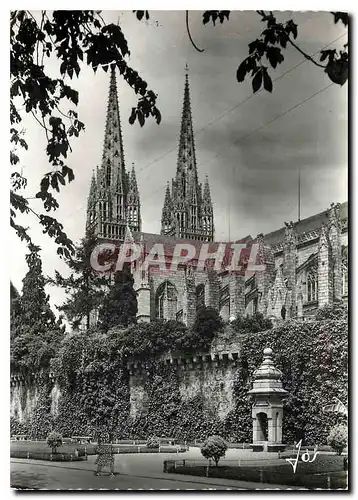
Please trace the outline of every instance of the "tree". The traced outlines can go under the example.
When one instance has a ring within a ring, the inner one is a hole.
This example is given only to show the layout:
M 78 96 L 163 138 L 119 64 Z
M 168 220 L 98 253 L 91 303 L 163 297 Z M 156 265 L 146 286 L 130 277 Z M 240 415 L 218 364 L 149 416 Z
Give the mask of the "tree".
M 207 438 L 202 446 L 200 451 L 205 458 L 209 459 L 213 459 L 215 462 L 217 468 L 220 458 L 225 456 L 226 451 L 228 447 L 226 441 L 220 436 L 214 435 Z
M 116 66 L 125 80 L 139 97 L 137 105 L 132 111 L 129 121 L 132 125 L 137 120 L 142 127 L 148 117 L 153 117 L 159 125 L 161 116 L 156 104 L 156 95 L 134 69 L 129 66 L 126 60 L 130 54 L 127 41 L 119 25 L 105 23 L 101 15 L 101 11 L 76 11 L 56 10 L 51 13 L 45 10 L 35 15 L 29 11 L 20 10 L 10 12 L 10 68 L 11 76 L 10 99 L 10 140 L 14 147 L 10 153 L 10 161 L 14 168 L 11 177 L 12 188 L 10 198 L 10 223 L 20 238 L 26 241 L 28 245 L 32 244 L 28 229 L 18 224 L 15 219 L 18 213 L 33 213 L 37 218 L 45 233 L 52 237 L 58 245 L 58 255 L 68 257 L 75 252 L 73 244 L 64 231 L 62 223 L 46 214 L 59 207 L 53 193 L 75 178 L 74 172 L 66 163 L 68 154 L 71 150 L 70 141 L 85 129 L 74 108 L 65 113 L 61 107 L 69 102 L 75 106 L 80 102 L 78 92 L 68 84 L 68 78 L 78 77 L 84 64 L 91 67 L 95 73 L 99 67 L 106 71 L 112 65 Z M 27 180 L 21 173 L 18 148 L 28 149 L 24 130 L 20 129 L 24 113 L 32 115 L 37 124 L 43 128 L 47 142 L 46 153 L 50 167 L 40 183 L 40 188 L 34 197 L 43 201 L 44 213 L 36 212 L 29 202 L 31 198 L 25 198 L 22 190 L 26 188 Z M 46 63 L 49 58 L 56 61 L 61 78 L 51 78 L 46 72 Z
M 199 308 L 196 314 L 196 318 L 193 326 L 193 330 L 198 336 L 198 337 L 206 340 L 210 343 L 213 338 L 215 333 L 222 329 L 223 325 L 223 321 L 217 310 L 211 307 L 204 306 L 206 307 Z
M 47 437 L 47 443 L 52 449 L 52 453 L 56 454 L 55 453 L 57 452 L 57 448 L 62 445 L 62 436 L 60 433 L 52 431 Z
M 126 327 L 133 323 L 136 323 L 136 315 L 138 310 L 136 293 L 133 287 L 134 285 L 134 280 L 129 268 L 124 268 L 123 270 L 117 271 L 114 275 L 114 282 L 110 289 L 109 293 L 105 297 L 102 305 L 99 311 L 99 324 L 102 331 L 106 332 L 111 328 L 117 326 Z
M 68 278 L 64 278 L 57 270 L 55 273 L 55 279 L 49 279 L 50 284 L 63 288 L 66 292 L 67 298 L 63 305 L 59 306 L 58 310 L 64 313 L 69 321 L 73 329 L 78 329 L 82 321 L 85 320 L 87 331 L 90 327 L 90 317 L 92 312 L 98 308 L 104 295 L 104 291 L 107 286 L 108 289 L 108 279 L 100 275 L 92 268 L 90 260 L 92 252 L 98 243 L 98 238 L 91 233 L 89 233 L 76 248 L 74 257 L 70 256 L 66 261 L 72 272 Z
M 337 425 L 332 428 L 327 439 L 328 445 L 332 447 L 335 452 L 339 455 L 341 455 L 344 449 L 348 443 L 348 430 L 346 425 Z
M 30 369 L 49 368 L 50 360 L 54 355 L 63 336 L 64 330 L 61 316 L 58 321 L 51 309 L 49 302 L 49 297 L 45 291 L 45 278 L 42 272 L 42 263 L 39 254 L 40 248 L 30 244 L 30 252 L 26 257 L 27 262 L 29 269 L 23 280 L 23 287 L 22 294 L 19 300 L 17 319 L 12 323 L 11 342 L 11 365 L 13 369 Z

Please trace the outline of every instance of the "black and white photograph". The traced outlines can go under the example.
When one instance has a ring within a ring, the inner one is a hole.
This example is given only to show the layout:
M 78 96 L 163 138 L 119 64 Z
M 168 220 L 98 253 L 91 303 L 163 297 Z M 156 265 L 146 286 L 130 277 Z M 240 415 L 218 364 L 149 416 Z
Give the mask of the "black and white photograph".
M 282 10 L 68 10 L 7 10 L 10 32 L 10 128 L 9 329 L 9 397 L 10 451 L 9 490 L 228 491 L 350 491 L 348 371 L 349 236 L 349 140 L 348 102 L 350 82 L 348 33 L 352 19 L 348 10 L 288 10 Z

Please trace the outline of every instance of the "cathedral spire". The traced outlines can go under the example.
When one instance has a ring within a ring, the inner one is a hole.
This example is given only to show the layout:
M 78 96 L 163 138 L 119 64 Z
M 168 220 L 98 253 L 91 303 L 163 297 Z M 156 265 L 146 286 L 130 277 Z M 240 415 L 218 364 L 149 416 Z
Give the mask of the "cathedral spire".
M 92 178 L 88 204 L 87 226 L 95 224 L 98 237 L 113 239 L 122 241 L 124 237 L 126 224 L 130 226 L 130 230 L 141 231 L 140 204 L 138 186 L 133 166 L 131 173 L 126 173 L 123 144 L 115 71 L 114 65 L 111 69 L 104 139 L 103 152 L 101 166 L 97 169 L 96 178 Z
M 120 119 L 115 70 L 113 66 L 111 71 L 107 111 L 103 152 L 101 170 L 106 182 L 105 183 L 106 187 L 111 187 L 111 190 L 117 192 L 125 194 L 126 188 L 126 184 L 125 165 L 123 143 Z
M 190 202 L 198 197 L 198 177 L 197 172 L 195 148 L 191 109 L 189 81 L 188 73 L 186 73 L 185 78 L 184 94 L 179 144 L 176 175 L 176 195 L 184 200 L 186 199 Z
M 204 241 L 213 241 L 213 220 L 211 199 L 209 186 L 207 182 L 205 194 L 207 198 L 206 206 L 203 202 L 202 189 L 198 179 L 194 138 L 190 97 L 190 93 L 188 72 L 186 71 L 184 89 L 184 93 L 177 164 L 176 175 L 172 183 L 172 192 L 170 196 L 169 186 L 166 191 L 162 218 L 162 233 L 167 234 L 172 234 L 179 238 L 194 239 Z M 169 200 L 173 209 L 168 210 Z

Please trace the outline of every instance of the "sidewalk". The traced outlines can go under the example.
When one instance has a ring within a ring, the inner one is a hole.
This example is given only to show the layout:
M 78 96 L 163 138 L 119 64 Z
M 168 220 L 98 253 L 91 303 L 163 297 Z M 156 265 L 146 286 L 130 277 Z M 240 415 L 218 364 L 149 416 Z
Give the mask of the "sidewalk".
M 163 461 L 177 459 L 192 459 L 199 458 L 198 450 L 194 450 L 178 455 L 174 454 L 150 455 L 115 455 L 115 471 L 119 474 L 113 478 L 106 476 L 95 477 L 94 473 L 96 469 L 95 456 L 90 456 L 87 461 L 75 462 L 51 462 L 34 460 L 16 459 L 11 459 L 11 469 L 13 473 L 12 485 L 17 486 L 24 486 L 24 480 L 28 482 L 30 487 L 46 489 L 95 489 L 101 488 L 110 489 L 198 489 L 236 489 L 253 490 L 257 489 L 282 490 L 303 490 L 303 487 L 289 487 L 282 485 L 276 485 L 215 478 L 209 478 L 187 475 L 163 473 Z M 15 483 L 21 480 L 21 484 Z M 40 476 L 40 486 L 38 476 Z

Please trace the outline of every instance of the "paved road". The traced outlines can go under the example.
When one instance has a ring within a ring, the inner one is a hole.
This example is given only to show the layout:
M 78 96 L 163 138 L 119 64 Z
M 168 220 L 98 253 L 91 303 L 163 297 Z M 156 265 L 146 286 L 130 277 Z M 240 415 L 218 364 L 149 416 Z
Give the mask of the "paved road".
M 222 479 L 198 477 L 183 475 L 162 473 L 164 459 L 197 459 L 201 457 L 199 449 L 192 449 L 186 453 L 176 454 L 158 454 L 154 455 L 144 454 L 115 455 L 115 470 L 118 474 L 112 479 L 109 475 L 93 476 L 96 469 L 95 456 L 90 456 L 87 461 L 76 462 L 54 463 L 36 460 L 16 459 L 11 459 L 11 486 L 17 488 L 48 489 L 59 489 L 63 490 L 74 489 L 113 489 L 126 490 L 130 489 L 137 490 L 163 489 L 168 490 L 224 490 L 233 489 L 237 490 L 260 489 L 287 489 L 287 487 Z M 235 450 L 227 450 L 227 460 L 237 459 L 239 453 Z M 241 451 L 240 456 L 244 456 Z

